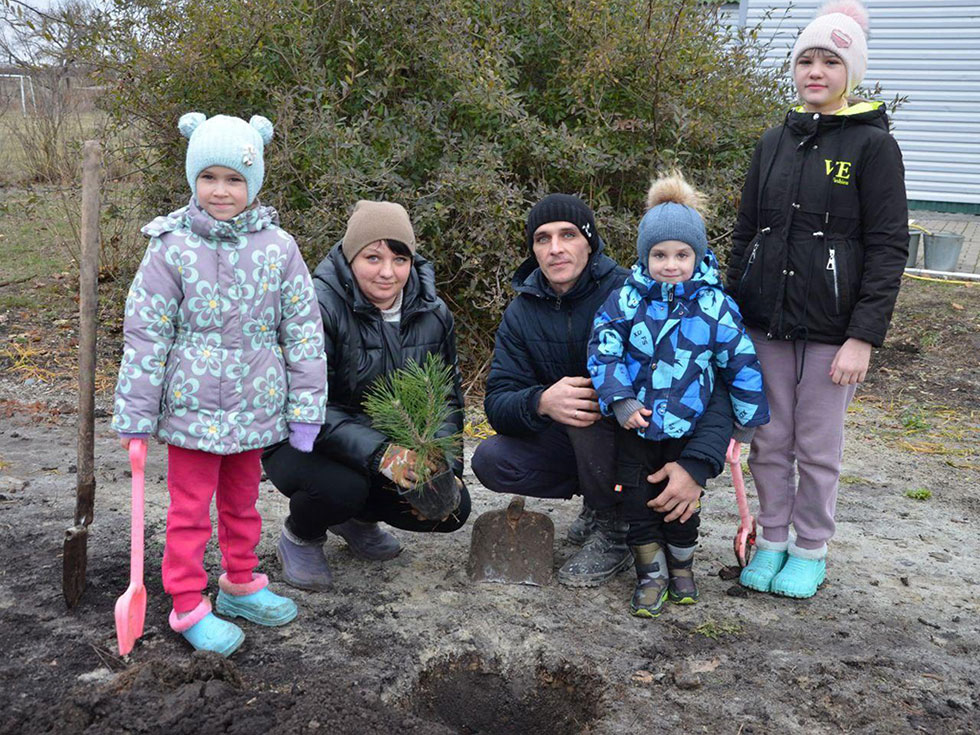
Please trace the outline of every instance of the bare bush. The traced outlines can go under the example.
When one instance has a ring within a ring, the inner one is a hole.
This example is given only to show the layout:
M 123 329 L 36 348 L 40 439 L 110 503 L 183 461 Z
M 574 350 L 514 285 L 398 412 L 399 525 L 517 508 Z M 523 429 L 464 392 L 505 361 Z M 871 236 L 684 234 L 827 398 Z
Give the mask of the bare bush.
M 359 198 L 386 198 L 403 203 L 411 212 L 423 253 L 435 261 L 442 295 L 452 304 L 460 326 L 461 352 L 474 372 L 484 363 L 502 310 L 511 297 L 509 278 L 526 253 L 521 232 L 528 207 L 543 194 L 555 191 L 578 193 L 592 204 L 613 254 L 624 263 L 632 259 L 636 225 L 650 178 L 664 167 L 680 166 L 691 181 L 711 196 L 710 231 L 716 236 L 730 228 L 742 177 L 755 141 L 785 102 L 774 72 L 763 67 L 763 50 L 751 32 L 722 25 L 714 5 L 697 0 L 484 0 L 348 0 L 182 1 L 149 0 L 111 5 L 85 57 L 108 90 L 107 107 L 116 123 L 138 130 L 148 215 L 188 201 L 183 172 L 184 144 L 175 122 L 184 111 L 269 116 L 276 124 L 276 138 L 268 150 L 264 201 L 276 206 L 313 264 L 341 237 L 350 206 Z

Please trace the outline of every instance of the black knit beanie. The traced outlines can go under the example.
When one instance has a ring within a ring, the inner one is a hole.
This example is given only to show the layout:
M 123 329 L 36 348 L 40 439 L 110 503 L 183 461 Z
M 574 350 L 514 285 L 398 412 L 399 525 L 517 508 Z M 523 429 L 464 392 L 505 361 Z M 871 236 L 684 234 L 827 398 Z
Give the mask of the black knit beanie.
M 593 211 L 580 198 L 570 195 L 558 193 L 546 196 L 533 206 L 528 215 L 526 229 L 526 241 L 528 249 L 533 252 L 533 234 L 541 225 L 558 221 L 565 221 L 574 224 L 587 239 L 593 253 L 597 250 L 600 240 L 596 227 Z

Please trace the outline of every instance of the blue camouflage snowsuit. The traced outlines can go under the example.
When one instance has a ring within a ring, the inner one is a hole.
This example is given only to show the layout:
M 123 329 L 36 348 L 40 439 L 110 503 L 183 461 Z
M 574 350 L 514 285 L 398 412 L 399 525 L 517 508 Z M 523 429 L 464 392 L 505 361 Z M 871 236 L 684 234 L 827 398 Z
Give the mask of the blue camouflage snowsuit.
M 679 523 L 662 524 L 663 515 L 647 508 L 646 501 L 658 495 L 665 485 L 650 486 L 645 475 L 676 459 L 703 412 L 714 386 L 716 369 L 728 385 L 736 421 L 747 428 L 767 423 L 769 414 L 760 367 L 751 341 L 745 332 L 736 303 L 723 292 L 715 256 L 709 250 L 690 280 L 675 285 L 653 281 L 643 264 L 636 263 L 623 286 L 611 292 L 596 315 L 588 350 L 588 368 L 604 415 L 612 414 L 612 403 L 633 398 L 652 411 L 648 428 L 619 433 L 617 479 L 627 493 L 626 506 L 631 521 L 630 544 L 666 541 L 687 547 L 696 541 L 697 518 L 687 522 L 680 536 L 671 537 L 670 527 Z
M 751 341 L 745 332 L 737 305 L 722 291 L 717 264 L 710 251 L 690 280 L 677 284 L 654 282 L 639 263 L 635 264 L 624 285 L 611 293 L 595 316 L 592 336 L 589 344 L 588 367 L 603 413 L 610 416 L 612 403 L 633 397 L 653 412 L 649 428 L 637 432 L 650 441 L 690 435 L 714 387 L 715 369 L 720 370 L 728 386 L 737 422 L 748 428 L 768 423 L 769 415 L 759 364 Z

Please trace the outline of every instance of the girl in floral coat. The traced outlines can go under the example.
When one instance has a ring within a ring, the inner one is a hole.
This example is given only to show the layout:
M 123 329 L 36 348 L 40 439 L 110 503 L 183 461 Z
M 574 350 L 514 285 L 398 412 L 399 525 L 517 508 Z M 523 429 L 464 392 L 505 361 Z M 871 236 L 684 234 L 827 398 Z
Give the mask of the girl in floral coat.
M 173 597 L 170 625 L 195 647 L 231 655 L 245 638 L 239 627 L 214 615 L 204 591 L 207 581 L 202 557 L 211 535 L 210 504 L 216 494 L 222 567 L 216 612 L 265 625 L 285 625 L 297 615 L 295 603 L 268 590 L 266 575 L 254 573 L 262 521 L 255 507 L 261 475 L 260 455 L 264 447 L 286 439 L 297 449 L 308 452 L 325 417 L 326 375 L 322 325 L 308 271 L 293 237 L 279 227 L 276 211 L 255 201 L 264 177 L 263 147 L 273 136 L 270 121 L 257 115 L 247 123 L 239 118 L 188 113 L 180 119 L 179 130 L 189 139 L 185 174 L 194 195 L 187 206 L 155 220 L 141 230 L 151 241 L 126 299 L 125 344 L 115 395 L 113 425 L 124 447 L 153 435 L 168 444 L 168 489 L 170 496 L 162 571 L 165 590 Z

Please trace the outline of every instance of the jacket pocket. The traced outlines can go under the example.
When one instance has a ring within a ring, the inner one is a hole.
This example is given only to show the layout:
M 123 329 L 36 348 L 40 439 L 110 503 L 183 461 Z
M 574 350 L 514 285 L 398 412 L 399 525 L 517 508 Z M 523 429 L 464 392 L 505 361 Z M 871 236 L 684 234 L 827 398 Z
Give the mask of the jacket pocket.
M 829 296 L 828 302 L 829 310 L 834 316 L 838 316 L 842 313 L 841 294 L 842 283 L 841 272 L 843 265 L 838 259 L 836 245 L 832 242 L 827 242 L 827 261 L 824 271 L 824 276 Z
M 637 462 L 626 461 L 620 460 L 617 464 L 615 472 L 615 483 L 625 488 L 638 488 L 645 480 L 645 476 L 643 473 L 643 467 Z
M 735 293 L 735 298 L 745 322 L 763 329 L 769 324 L 773 314 L 776 293 L 779 286 L 779 279 L 774 277 L 768 272 L 779 259 L 784 246 L 779 238 L 774 240 L 769 227 L 759 231 L 747 247 L 742 268 L 742 274 Z
M 762 256 L 760 251 L 764 248 L 765 237 L 771 229 L 767 227 L 759 231 L 747 247 L 743 259 L 740 278 L 736 294 L 740 296 L 749 292 L 749 286 L 758 282 L 761 293 L 761 279 L 758 274 L 761 269 L 761 263 L 756 267 L 757 260 Z
M 178 349 L 175 345 L 171 350 L 167 358 L 162 385 L 161 406 L 161 415 L 165 417 L 172 416 L 180 408 L 180 399 L 173 396 L 174 384 L 181 361 L 180 357 L 178 353 Z
M 845 248 L 838 237 L 812 240 L 811 252 L 806 262 L 809 263 L 810 272 L 806 279 L 806 288 L 801 290 L 794 296 L 793 311 L 803 323 L 803 314 L 809 335 L 820 341 L 836 341 L 841 339 L 846 329 L 849 316 L 847 281 L 848 273 Z
M 862 275 L 861 250 L 860 244 L 849 238 L 833 237 L 827 239 L 827 261 L 825 269 L 829 292 L 833 295 L 833 315 L 839 317 L 848 317 L 858 297 Z

